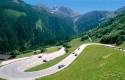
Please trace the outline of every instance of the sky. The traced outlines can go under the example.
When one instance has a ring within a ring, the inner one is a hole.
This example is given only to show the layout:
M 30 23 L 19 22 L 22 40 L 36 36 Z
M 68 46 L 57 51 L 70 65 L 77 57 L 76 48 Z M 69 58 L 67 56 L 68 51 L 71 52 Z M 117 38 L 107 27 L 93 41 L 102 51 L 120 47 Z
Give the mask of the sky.
M 123 6 L 125 6 L 125 0 L 24 0 L 26 3 L 34 5 L 38 4 L 42 4 L 48 7 L 51 7 L 56 5 L 57 6 L 63 6 L 68 7 L 72 9 L 76 12 L 81 13 L 85 13 L 90 11 L 99 10 L 104 10 L 113 11 Z

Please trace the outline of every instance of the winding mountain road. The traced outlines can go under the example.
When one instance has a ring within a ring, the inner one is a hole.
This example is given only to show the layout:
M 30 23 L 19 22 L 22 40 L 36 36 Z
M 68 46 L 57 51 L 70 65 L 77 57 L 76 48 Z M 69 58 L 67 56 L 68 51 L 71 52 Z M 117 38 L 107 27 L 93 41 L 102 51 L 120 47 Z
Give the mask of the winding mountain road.
M 4 66 L 0 68 L 0 77 L 8 80 L 33 80 L 37 78 L 42 77 L 53 74 L 59 71 L 60 71 L 65 68 L 69 66 L 82 52 L 88 45 L 102 45 L 104 44 L 92 43 L 87 43 L 89 44 L 84 44 L 82 45 L 74 51 L 74 54 L 70 53 L 72 54 L 69 55 L 64 59 L 55 65 L 45 69 L 39 71 L 29 72 L 24 72 L 24 70 L 25 70 L 32 67 L 43 63 L 42 60 L 44 59 L 40 59 L 36 56 L 34 56 L 30 58 L 23 60 L 15 62 L 12 63 Z M 56 52 L 49 55 L 44 56 L 43 58 L 50 60 L 54 59 L 55 58 L 64 54 L 65 52 L 63 47 L 61 50 Z M 60 65 L 64 65 L 60 68 L 59 67 Z M 111 47 L 110 45 L 109 47 Z

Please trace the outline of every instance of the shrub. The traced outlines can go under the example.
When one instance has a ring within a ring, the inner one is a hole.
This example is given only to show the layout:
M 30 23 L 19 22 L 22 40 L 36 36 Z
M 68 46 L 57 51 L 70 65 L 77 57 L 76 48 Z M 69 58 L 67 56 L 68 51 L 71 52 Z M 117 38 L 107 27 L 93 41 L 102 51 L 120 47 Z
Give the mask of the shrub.
M 69 50 L 67 49 L 72 47 L 68 44 L 66 43 L 65 43 L 64 42 L 63 47 L 65 47 L 65 51 L 68 52 Z
M 116 45 L 118 45 L 122 44 L 125 40 L 125 35 L 120 35 L 117 40 L 116 43 Z
M 82 38 L 81 36 L 81 41 L 83 41 L 89 38 L 87 36 L 83 36 Z
M 46 48 L 41 48 L 41 53 L 45 52 L 46 50 Z

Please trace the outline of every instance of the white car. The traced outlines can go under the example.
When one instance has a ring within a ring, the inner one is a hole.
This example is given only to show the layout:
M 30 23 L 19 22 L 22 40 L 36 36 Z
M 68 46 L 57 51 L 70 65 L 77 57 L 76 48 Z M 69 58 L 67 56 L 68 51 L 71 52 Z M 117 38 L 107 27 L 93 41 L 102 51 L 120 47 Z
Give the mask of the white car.
M 125 49 L 122 50 L 125 51 Z

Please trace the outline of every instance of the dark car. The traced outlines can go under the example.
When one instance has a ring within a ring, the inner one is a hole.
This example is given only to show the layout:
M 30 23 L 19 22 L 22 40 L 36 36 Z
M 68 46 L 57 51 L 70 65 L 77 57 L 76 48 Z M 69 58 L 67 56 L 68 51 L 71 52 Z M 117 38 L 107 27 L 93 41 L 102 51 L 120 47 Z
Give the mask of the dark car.
M 76 57 L 78 54 L 75 54 Z
M 43 60 L 43 62 L 47 62 L 47 60 Z
M 71 53 L 74 54 L 75 54 L 75 52 Z
M 38 58 L 42 58 L 42 56 L 38 56 Z
M 66 65 L 59 65 L 58 68 L 59 69 L 65 66 Z

